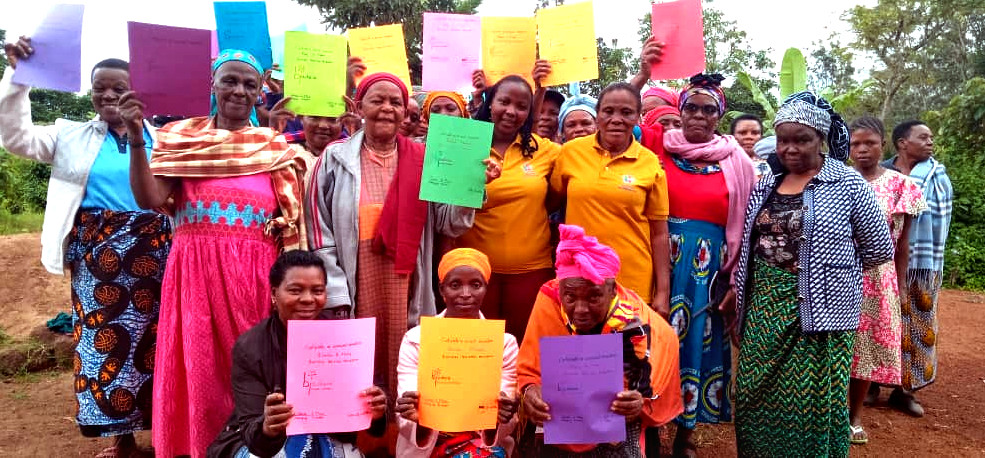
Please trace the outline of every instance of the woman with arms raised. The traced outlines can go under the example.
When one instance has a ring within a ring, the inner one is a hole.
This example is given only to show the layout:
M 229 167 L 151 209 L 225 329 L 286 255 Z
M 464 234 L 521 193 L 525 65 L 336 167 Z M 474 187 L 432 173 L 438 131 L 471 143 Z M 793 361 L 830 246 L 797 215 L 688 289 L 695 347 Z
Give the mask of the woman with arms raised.
M 789 95 L 776 114 L 777 154 L 784 169 L 778 174 L 766 173 L 758 182 L 748 204 L 741 248 L 734 277 L 738 313 L 739 355 L 735 402 L 735 427 L 739 456 L 849 456 L 848 389 L 854 338 L 859 324 L 863 271 L 893 259 L 893 245 L 886 219 L 868 182 L 842 162 L 849 155 L 849 129 L 827 101 L 808 91 Z
M 138 455 L 133 432 L 150 428 L 152 390 L 162 277 L 171 242 L 171 224 L 167 216 L 141 210 L 128 186 L 130 154 L 147 157 L 143 148 L 129 148 L 128 143 L 145 144 L 153 141 L 153 128 L 140 118 L 130 140 L 119 106 L 121 96 L 130 89 L 128 63 L 115 58 L 98 62 L 91 72 L 91 104 L 98 117 L 85 123 L 59 119 L 51 126 L 35 126 L 31 121 L 30 87 L 11 82 L 19 62 L 35 54 L 29 37 L 5 44 L 8 67 L 0 84 L 0 136 L 6 149 L 13 154 L 53 165 L 42 232 L 42 263 L 49 272 L 61 275 L 67 267 L 70 273 L 75 349 L 73 360 L 77 423 L 84 437 L 114 437 L 114 445 L 99 453 L 99 457 L 126 457 Z
M 262 70 L 257 60 L 246 51 L 222 50 L 212 66 L 212 115 L 174 122 L 158 130 L 151 162 L 143 155 L 130 155 L 130 184 L 137 202 L 144 208 L 161 208 L 174 214 L 175 241 L 162 288 L 162 306 L 155 373 L 154 440 L 157 456 L 203 455 L 233 408 L 230 378 L 232 348 L 238 336 L 268 316 L 269 284 L 266 276 L 279 251 L 305 247 L 301 210 L 301 183 L 304 171 L 303 159 L 276 131 L 257 126 L 253 106 L 261 87 Z M 142 118 L 143 105 L 137 93 L 129 92 L 120 99 L 121 111 L 134 148 L 146 147 L 133 139 Z
M 515 423 L 513 419 L 516 408 L 515 392 L 516 386 L 516 368 L 518 349 L 516 339 L 507 332 L 504 336 L 503 359 L 497 428 L 483 431 L 455 432 L 440 432 L 418 425 L 420 396 L 418 392 L 418 373 L 420 357 L 421 331 L 419 326 L 407 331 L 401 344 L 398 371 L 400 397 L 396 400 L 396 411 L 399 415 L 400 433 L 397 444 L 397 456 L 403 458 L 460 456 L 477 457 L 507 457 L 512 450 L 514 441 L 511 436 Z M 479 251 L 460 247 L 445 254 L 437 268 L 440 284 L 440 292 L 447 308 L 439 316 L 447 318 L 472 319 L 483 319 L 480 309 L 491 272 L 491 268 L 487 257 Z

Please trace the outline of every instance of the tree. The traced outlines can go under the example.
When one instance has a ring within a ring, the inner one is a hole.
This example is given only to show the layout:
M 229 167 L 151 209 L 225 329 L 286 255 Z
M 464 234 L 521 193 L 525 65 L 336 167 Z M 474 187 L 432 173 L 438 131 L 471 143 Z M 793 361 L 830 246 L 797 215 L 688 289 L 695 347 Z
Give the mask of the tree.
M 888 125 L 909 117 L 917 117 L 926 110 L 944 107 L 953 95 L 962 89 L 963 83 L 981 71 L 977 63 L 985 48 L 985 5 L 979 0 L 880 0 L 875 7 L 857 6 L 848 11 L 845 17 L 856 36 L 851 45 L 855 49 L 872 55 L 880 66 L 871 75 L 878 85 L 875 94 L 879 114 Z
M 351 0 L 294 0 L 299 4 L 317 7 L 322 15 L 323 22 L 333 28 L 341 29 L 398 23 L 402 22 L 412 82 L 420 85 L 422 73 L 423 12 L 474 14 L 481 0 L 379 0 L 373 1 Z
M 598 71 L 599 75 L 597 79 L 580 83 L 580 89 L 582 93 L 597 97 L 604 88 L 613 82 L 625 81 L 639 69 L 639 57 L 635 55 L 632 48 L 624 47 L 620 48 L 616 39 L 611 39 L 611 47 L 600 36 L 597 40 L 598 60 Z
M 855 56 L 850 49 L 842 44 L 834 34 L 826 42 L 818 41 L 814 42 L 815 49 L 810 53 L 813 63 L 810 67 L 809 80 L 809 88 L 819 93 L 827 89 L 837 92 L 843 92 L 849 90 L 856 85 L 855 76 L 857 72 L 853 62 Z

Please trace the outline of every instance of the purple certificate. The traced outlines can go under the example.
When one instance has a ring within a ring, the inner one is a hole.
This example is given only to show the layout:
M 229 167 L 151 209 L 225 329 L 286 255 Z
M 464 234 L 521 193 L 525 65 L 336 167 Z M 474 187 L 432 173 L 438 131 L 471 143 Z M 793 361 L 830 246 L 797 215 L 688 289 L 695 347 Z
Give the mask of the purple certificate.
M 128 22 L 130 57 L 130 73 L 132 86 L 146 106 L 144 116 L 163 115 L 203 116 L 209 113 L 211 30 L 205 30 L 173 27 L 135 22 Z
M 31 39 L 31 46 L 35 51 L 29 58 L 19 61 L 12 81 L 19 84 L 68 92 L 78 92 L 81 88 L 81 41 L 84 6 L 73 4 L 62 4 L 53 6 Z
M 556 337 L 544 337 L 540 341 L 542 387 L 543 399 L 549 405 L 551 420 L 544 423 L 544 440 L 546 444 L 585 444 L 621 442 L 626 440 L 626 418 L 612 412 L 610 408 L 618 393 L 624 390 L 623 371 L 623 344 L 621 334 L 605 334 Z

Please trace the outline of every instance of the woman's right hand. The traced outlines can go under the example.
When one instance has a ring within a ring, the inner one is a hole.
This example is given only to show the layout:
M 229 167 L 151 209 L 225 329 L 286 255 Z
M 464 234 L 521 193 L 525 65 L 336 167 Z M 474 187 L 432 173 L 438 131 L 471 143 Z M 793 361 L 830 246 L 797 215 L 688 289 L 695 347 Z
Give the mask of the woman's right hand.
M 531 74 L 536 86 L 535 90 L 542 88 L 544 80 L 549 76 L 552 71 L 552 65 L 548 60 L 538 59 L 535 63 Z
M 363 63 L 362 59 L 356 56 L 350 56 L 348 60 L 347 69 L 347 90 L 346 94 L 352 94 L 356 86 L 356 80 L 361 78 L 367 70 L 367 66 Z
M 472 82 L 475 94 L 480 93 L 487 88 L 487 79 L 483 69 L 475 69 L 472 74 Z
M 540 385 L 530 385 L 525 389 L 522 401 L 527 416 L 537 425 L 541 425 L 546 421 L 550 421 L 549 405 L 542 399 L 542 390 Z
M 408 392 L 404 392 L 396 401 L 396 411 L 403 419 L 417 423 L 419 420 L 419 412 L 418 408 L 420 397 L 419 393 L 415 391 Z
M 286 434 L 286 428 L 294 414 L 292 405 L 286 403 L 286 399 L 284 395 L 280 393 L 272 393 L 267 396 L 265 401 L 264 414 L 262 429 L 263 434 L 269 437 L 278 437 Z
M 138 97 L 136 91 L 128 91 L 122 95 L 118 103 L 120 116 L 130 135 L 134 138 L 142 139 L 143 124 L 144 118 L 143 112 L 145 105 Z
M 19 60 L 29 58 L 29 56 L 33 54 L 34 50 L 31 44 L 31 38 L 26 36 L 22 36 L 15 42 L 9 42 L 4 45 L 4 49 L 8 63 L 11 68 L 15 69 Z

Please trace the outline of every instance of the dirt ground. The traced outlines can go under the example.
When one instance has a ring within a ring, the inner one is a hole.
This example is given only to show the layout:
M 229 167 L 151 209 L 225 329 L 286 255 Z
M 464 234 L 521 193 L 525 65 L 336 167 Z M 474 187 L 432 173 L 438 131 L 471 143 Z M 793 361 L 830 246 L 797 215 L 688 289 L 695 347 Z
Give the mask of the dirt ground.
M 940 372 L 937 382 L 918 394 L 928 414 L 917 420 L 886 408 L 884 402 L 889 392 L 884 393 L 881 406 L 865 410 L 864 424 L 870 436 L 869 445 L 852 447 L 852 457 L 938 456 L 959 457 L 985 456 L 985 295 L 958 291 L 945 291 L 941 297 Z M 0 380 L 0 405 L 4 405 L 4 414 L 0 416 L 0 456 L 46 457 L 93 456 L 108 444 L 105 440 L 83 438 L 74 423 L 70 372 L 50 372 L 41 374 L 31 374 Z M 0 330 L 15 338 L 23 338 L 38 324 L 69 308 L 69 285 L 67 279 L 48 274 L 39 263 L 40 245 L 37 233 L 0 237 Z M 715 427 L 700 427 L 697 436 L 700 456 L 735 456 L 733 429 L 729 424 Z M 137 442 L 149 446 L 149 434 L 140 433 Z

